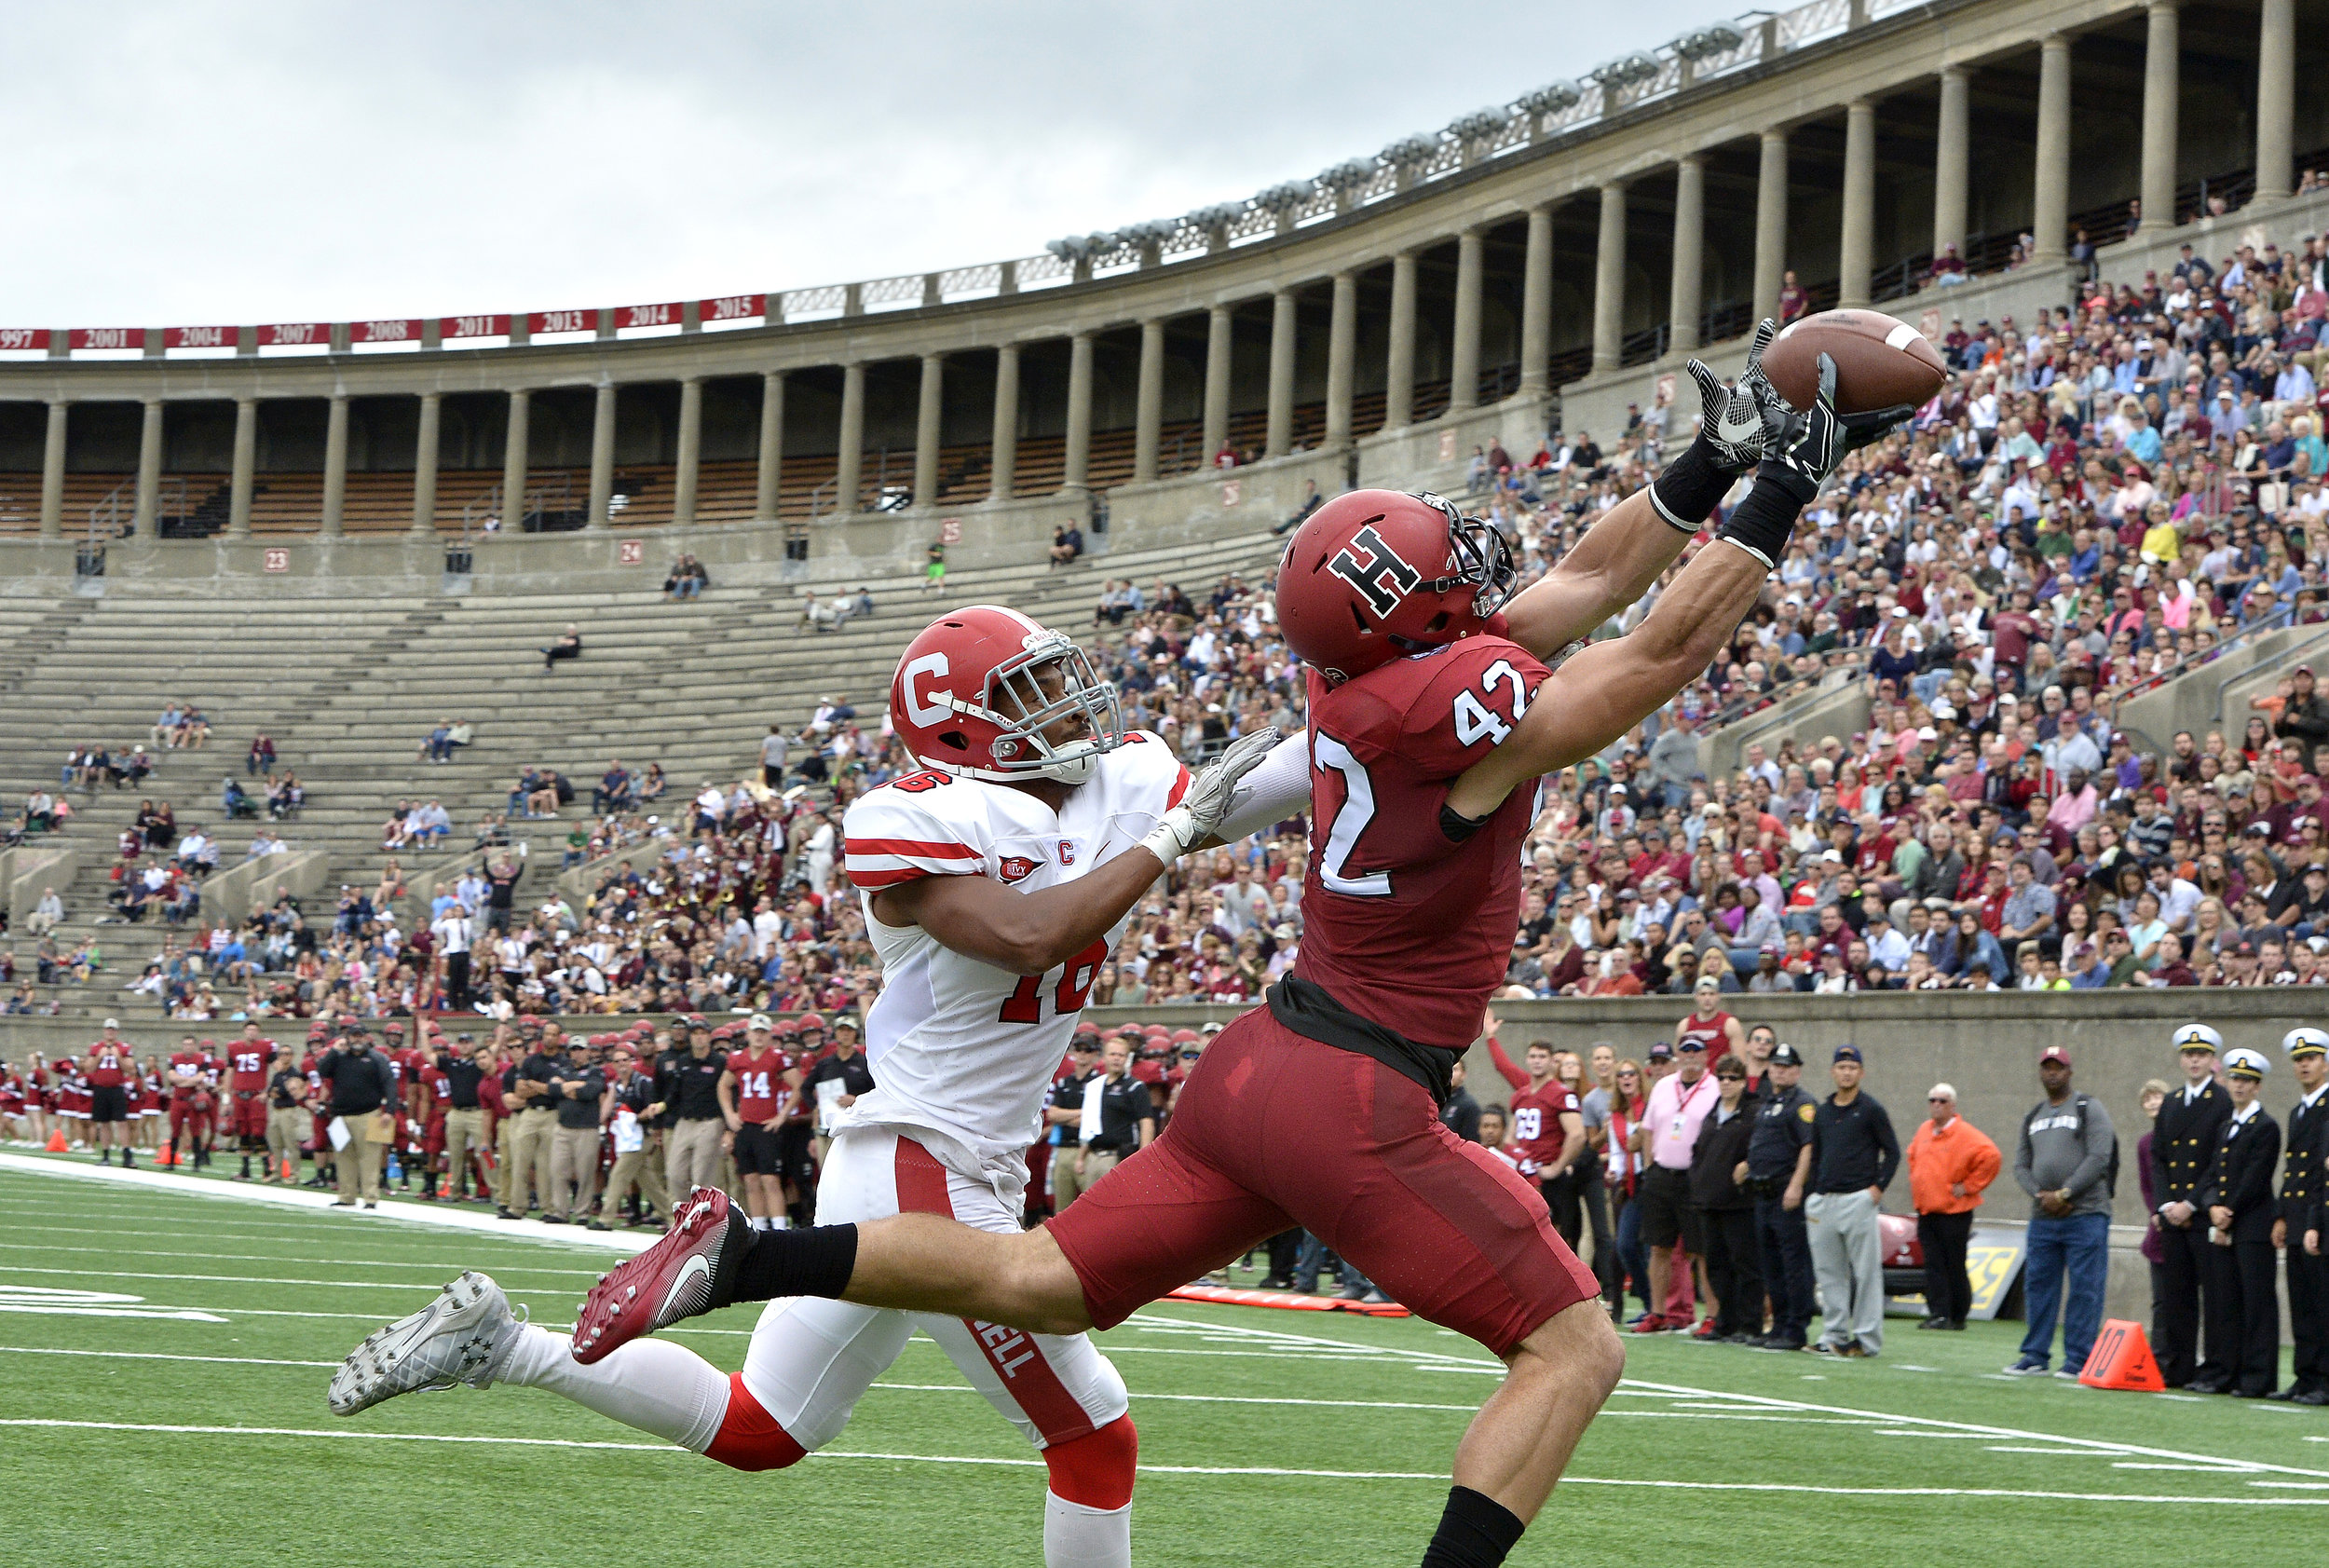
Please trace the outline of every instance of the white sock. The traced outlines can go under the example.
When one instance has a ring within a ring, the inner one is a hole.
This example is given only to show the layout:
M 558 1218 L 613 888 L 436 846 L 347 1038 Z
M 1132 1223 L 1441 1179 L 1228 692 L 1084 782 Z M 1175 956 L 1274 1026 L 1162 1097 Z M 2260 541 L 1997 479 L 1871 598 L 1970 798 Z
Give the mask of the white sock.
M 724 1420 L 730 1389 L 729 1378 L 692 1351 L 667 1341 L 645 1337 L 622 1345 L 596 1363 L 586 1365 L 573 1360 L 569 1336 L 523 1325 L 495 1376 L 496 1382 L 542 1388 L 583 1405 L 616 1421 L 699 1452 L 709 1447 Z
M 766 1217 L 752 1217 L 751 1228 L 756 1232 L 764 1232 L 771 1229 L 771 1221 Z
M 1130 1505 L 1112 1510 L 1102 1510 L 1073 1503 L 1046 1492 L 1043 1558 L 1047 1568 L 1129 1568 L 1130 1562 Z

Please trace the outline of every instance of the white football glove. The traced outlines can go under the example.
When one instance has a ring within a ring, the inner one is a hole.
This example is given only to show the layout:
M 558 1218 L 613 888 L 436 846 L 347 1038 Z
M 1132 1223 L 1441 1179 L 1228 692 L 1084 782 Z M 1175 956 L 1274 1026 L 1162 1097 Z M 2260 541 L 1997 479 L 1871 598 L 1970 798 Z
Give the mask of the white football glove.
M 1179 803 L 1167 811 L 1142 842 L 1169 869 L 1179 856 L 1214 833 L 1228 814 L 1235 784 L 1267 757 L 1282 737 L 1275 726 L 1265 726 L 1249 732 L 1231 743 L 1217 760 L 1195 775 Z

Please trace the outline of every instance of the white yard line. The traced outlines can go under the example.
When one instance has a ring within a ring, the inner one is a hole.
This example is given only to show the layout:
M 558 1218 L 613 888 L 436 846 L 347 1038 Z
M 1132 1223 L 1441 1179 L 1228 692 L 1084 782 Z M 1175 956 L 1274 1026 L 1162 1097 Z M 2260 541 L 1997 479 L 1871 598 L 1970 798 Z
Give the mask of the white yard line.
M 107 1257 L 157 1258 L 188 1258 L 205 1261 L 251 1261 L 276 1263 L 295 1263 L 306 1261 L 275 1254 L 245 1254 L 221 1253 L 206 1249 L 184 1250 L 105 1248 L 102 1248 Z M 454 1275 L 475 1266 L 475 1262 L 407 1259 L 333 1258 L 331 1266 L 443 1268 Z M 497 1264 L 490 1268 L 495 1275 L 542 1275 L 595 1278 L 604 1271 L 593 1269 L 562 1269 Z M 0 1240 L 0 1252 L 54 1252 L 86 1256 L 94 1248 L 87 1245 L 75 1247 Z
M 2232 1506 L 2329 1507 L 2329 1498 L 2137 1494 L 1962 1487 L 1873 1487 L 1572 1476 L 1563 1479 L 1566 1485 L 1639 1488 L 1666 1491 L 1787 1493 L 1851 1497 L 1960 1497 L 2189 1507 Z M 0 1419 L 0 1426 L 175 1435 L 274 1437 L 683 1453 L 688 1452 L 668 1444 L 538 1438 L 376 1432 L 342 1428 L 299 1428 L 101 1422 L 39 1418 Z M 1445 1484 L 1445 1471 L 1344 1470 L 1303 1467 L 1141 1465 L 1149 1474 L 1301 1479 L 1398 1479 Z M 810 1456 L 814 1460 L 1041 1468 L 1040 1458 L 950 1455 L 824 1450 Z
M 504 1220 L 488 1212 L 385 1198 L 377 1210 L 334 1210 L 335 1194 L 312 1189 L 272 1187 L 179 1175 L 164 1171 L 69 1163 L 52 1157 L 0 1152 L 0 1171 L 87 1182 L 119 1194 L 135 1190 L 313 1212 L 336 1212 L 340 1217 L 361 1220 L 390 1220 L 429 1228 L 538 1240 L 629 1254 L 644 1249 L 658 1237 L 643 1232 L 591 1232 L 576 1226 L 550 1226 L 536 1220 Z

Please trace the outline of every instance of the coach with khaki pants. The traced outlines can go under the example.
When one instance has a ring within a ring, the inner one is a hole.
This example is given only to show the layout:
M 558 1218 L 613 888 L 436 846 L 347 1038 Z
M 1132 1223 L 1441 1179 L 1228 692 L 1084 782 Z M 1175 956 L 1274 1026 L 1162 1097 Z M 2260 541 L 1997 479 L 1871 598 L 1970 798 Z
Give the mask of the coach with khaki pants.
M 312 1125 L 312 1116 L 306 1108 L 307 1084 L 304 1075 L 286 1059 L 274 1074 L 269 1084 L 267 1131 L 268 1179 L 295 1179 L 302 1149 L 302 1140 Z
M 1077 1125 L 1079 1148 L 1072 1159 L 1076 1168 L 1063 1196 L 1058 1177 L 1055 1177 L 1056 1206 L 1061 1209 L 1096 1183 L 1123 1159 L 1151 1140 L 1155 1132 L 1153 1102 L 1147 1084 L 1129 1075 L 1130 1046 L 1121 1039 L 1109 1041 L 1103 1048 L 1104 1074 L 1086 1082 Z
M 671 1206 L 663 1174 L 665 1161 L 660 1130 L 647 1125 L 647 1110 L 652 1103 L 652 1079 L 636 1070 L 635 1059 L 629 1048 L 618 1047 L 613 1055 L 609 1072 L 610 1102 L 608 1113 L 611 1122 L 627 1111 L 633 1120 L 628 1124 L 617 1122 L 616 1158 L 604 1193 L 602 1217 L 611 1221 L 634 1186 L 648 1207 L 643 1212 L 668 1217 Z M 620 1128 L 627 1125 L 638 1134 L 639 1147 L 625 1152 Z
M 479 1092 L 486 1070 L 479 1060 L 472 1037 L 465 1033 L 457 1036 L 450 1052 L 441 1053 L 437 1062 L 449 1086 L 444 1120 L 443 1146 L 448 1162 L 444 1195 L 450 1198 L 466 1188 L 470 1152 L 484 1148 L 485 1111 Z
M 336 1152 L 338 1196 L 334 1207 L 355 1207 L 360 1196 L 365 1207 L 377 1207 L 386 1148 L 392 1135 L 390 1118 L 383 1110 L 395 1087 L 393 1071 L 386 1057 L 371 1049 L 361 1034 L 335 1040 L 320 1070 L 330 1094 L 333 1117 L 343 1125 L 349 1138 L 347 1146 Z
M 717 1082 L 727 1067 L 726 1054 L 713 1048 L 708 1025 L 700 1017 L 690 1017 L 688 1051 L 666 1057 L 659 1065 L 657 1076 L 658 1102 L 649 1107 L 649 1121 L 669 1114 L 675 1118 L 667 1137 L 666 1174 L 671 1195 L 681 1200 L 693 1187 L 719 1185 L 723 1152 L 721 1136 L 727 1126 L 717 1098 Z
M 513 1214 L 523 1214 L 527 1207 L 527 1181 L 531 1180 L 537 1199 L 548 1212 L 552 1203 L 552 1136 L 558 1121 L 555 1107 L 559 1096 L 551 1087 L 552 1079 L 572 1070 L 563 1055 L 545 1044 L 531 1052 L 521 1065 L 511 1096 L 522 1106 L 511 1125 L 501 1207 Z
M 546 1221 L 562 1223 L 585 1218 L 595 1191 L 601 1139 L 600 1108 L 606 1086 L 605 1076 L 595 1064 L 586 1061 L 569 1068 L 551 1084 L 556 1101 L 551 1179 L 543 1200 Z M 600 1230 L 607 1227 L 593 1219 L 588 1222 Z

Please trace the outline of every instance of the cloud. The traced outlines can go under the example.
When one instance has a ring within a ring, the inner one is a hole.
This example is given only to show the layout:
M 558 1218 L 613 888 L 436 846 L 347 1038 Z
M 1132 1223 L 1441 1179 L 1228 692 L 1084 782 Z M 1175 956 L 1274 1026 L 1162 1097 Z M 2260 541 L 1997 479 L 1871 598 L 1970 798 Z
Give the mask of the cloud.
M 837 7 L 424 0 L 390 9 L 239 0 L 84 4 L 12 14 L 12 55 L 23 63 L 0 108 L 18 224 L 6 325 L 146 325 L 357 318 L 647 302 L 906 273 L 1039 252 L 1048 239 L 1182 211 L 1300 176 L 1723 13 L 1703 0 L 1659 0 L 1577 16 L 1560 7 L 1188 1 L 1171 7 L 1009 3 L 970 7 L 906 0 Z

